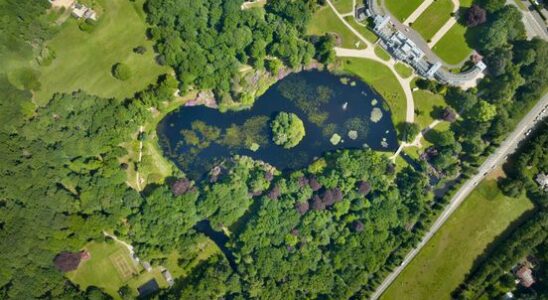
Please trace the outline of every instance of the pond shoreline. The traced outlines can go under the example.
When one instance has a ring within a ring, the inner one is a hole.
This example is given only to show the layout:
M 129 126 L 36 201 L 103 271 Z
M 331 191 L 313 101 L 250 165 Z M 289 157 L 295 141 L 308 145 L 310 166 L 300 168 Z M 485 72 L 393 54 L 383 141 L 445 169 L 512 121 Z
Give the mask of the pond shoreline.
M 327 71 L 308 71 L 291 73 L 273 85 L 249 107 L 225 111 L 204 106 L 184 106 L 166 116 L 157 127 L 158 135 L 163 138 L 161 144 L 165 155 L 173 160 L 182 171 L 196 178 L 199 172 L 202 176 L 224 159 L 237 155 L 247 156 L 270 164 L 281 170 L 299 169 L 305 167 L 313 161 L 327 152 L 342 149 L 357 149 L 370 148 L 381 151 L 391 151 L 397 148 L 398 144 L 388 105 L 371 87 L 356 77 L 346 76 L 342 77 Z M 282 111 L 295 113 L 305 122 L 306 134 L 301 143 L 291 150 L 272 145 L 272 137 L 269 125 L 274 116 Z

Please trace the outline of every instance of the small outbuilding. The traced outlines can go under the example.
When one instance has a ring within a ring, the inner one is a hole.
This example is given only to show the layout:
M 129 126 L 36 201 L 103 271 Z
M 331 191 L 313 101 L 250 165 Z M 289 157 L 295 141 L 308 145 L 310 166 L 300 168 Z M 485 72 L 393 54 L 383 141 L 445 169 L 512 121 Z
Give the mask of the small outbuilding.
M 162 272 L 162 274 L 165 279 L 170 287 L 174 285 L 174 280 L 171 273 L 166 269 L 165 268 Z
M 522 266 L 517 272 L 516 270 L 516 275 L 519 279 L 520 284 L 525 287 L 529 287 L 535 283 L 531 268 L 528 267 L 530 266 Z
M 137 289 L 139 293 L 139 298 L 144 298 L 151 295 L 157 291 L 159 290 L 159 286 L 155 279 L 152 279 L 147 282 L 139 287 Z

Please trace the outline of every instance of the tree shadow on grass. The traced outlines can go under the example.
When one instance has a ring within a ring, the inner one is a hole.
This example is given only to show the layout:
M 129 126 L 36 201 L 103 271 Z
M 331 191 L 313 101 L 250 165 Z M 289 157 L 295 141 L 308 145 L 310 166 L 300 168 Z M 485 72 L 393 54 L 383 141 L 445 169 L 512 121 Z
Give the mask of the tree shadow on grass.
M 456 289 L 452 291 L 451 295 L 457 295 L 462 288 L 464 283 L 473 275 L 492 254 L 496 252 L 497 248 L 506 240 L 521 226 L 534 215 L 537 211 L 539 207 L 535 207 L 525 212 L 515 220 L 510 223 L 502 233 L 497 236 L 486 246 L 484 250 L 480 255 L 476 257 L 469 272 L 466 274 L 465 279 Z M 515 201 L 515 199 L 510 199 L 510 201 Z

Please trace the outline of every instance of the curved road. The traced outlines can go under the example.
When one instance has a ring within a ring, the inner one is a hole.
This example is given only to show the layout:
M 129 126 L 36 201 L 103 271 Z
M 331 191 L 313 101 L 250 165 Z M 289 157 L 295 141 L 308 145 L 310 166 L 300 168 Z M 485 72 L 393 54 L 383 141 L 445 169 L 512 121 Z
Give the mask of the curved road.
M 361 50 L 340 48 L 335 48 L 337 57 L 354 57 L 370 59 L 382 63 L 390 69 L 401 85 L 406 97 L 406 122 L 413 123 L 414 121 L 414 103 L 413 94 L 410 87 L 410 83 L 413 78 L 413 76 L 407 79 L 402 78 L 397 72 L 395 68 L 396 61 L 391 57 L 390 60 L 386 61 L 380 58 L 375 54 L 374 49 L 375 46 L 361 35 L 355 28 L 351 26 L 337 10 L 330 0 L 327 0 L 328 5 L 346 27 L 367 46 L 366 49 Z
M 407 255 L 400 266 L 399 266 L 390 274 L 386 278 L 377 288 L 370 298 L 374 300 L 378 299 L 397 277 L 441 227 L 466 198 L 479 182 L 483 180 L 492 169 L 501 164 L 506 160 L 506 156 L 514 152 L 518 144 L 524 137 L 526 132 L 536 124 L 535 118 L 542 114 L 542 110 L 548 105 L 548 94 L 546 94 L 538 102 L 520 122 L 514 131 L 509 135 L 495 152 L 485 160 L 478 170 L 476 175 L 469 179 L 458 191 L 451 200 L 450 204 L 446 207 L 440 216 L 425 235 L 419 244 L 411 251 Z

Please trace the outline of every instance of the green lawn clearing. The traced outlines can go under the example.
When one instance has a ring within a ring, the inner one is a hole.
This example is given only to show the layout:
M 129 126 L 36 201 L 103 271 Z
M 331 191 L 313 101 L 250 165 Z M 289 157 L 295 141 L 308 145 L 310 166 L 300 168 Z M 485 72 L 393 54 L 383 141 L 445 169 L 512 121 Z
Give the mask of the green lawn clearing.
M 362 49 L 366 47 L 364 43 L 360 41 L 358 37 L 344 25 L 330 7 L 326 6 L 315 12 L 310 23 L 309 24 L 307 30 L 308 34 L 313 35 L 323 35 L 326 33 L 333 33 L 337 35 L 341 41 L 340 42 L 341 47 L 356 49 Z
M 174 251 L 168 256 L 166 260 L 165 267 L 170 271 L 174 278 L 188 276 L 193 268 L 197 266 L 201 262 L 206 260 L 210 257 L 216 254 L 221 253 L 217 245 L 210 239 L 204 236 L 201 240 L 196 243 L 189 251 L 188 254 L 197 253 L 195 259 L 189 262 L 182 268 L 179 261 L 182 258 L 180 252 Z
M 406 98 L 402 87 L 390 69 L 381 63 L 367 59 L 359 58 L 345 58 L 341 60 L 342 61 L 341 70 L 353 74 L 357 76 L 367 83 L 381 95 L 388 104 L 390 108 L 392 116 L 392 120 L 395 125 L 405 121 L 406 111 Z
M 403 78 L 407 78 L 413 75 L 413 69 L 412 69 L 404 63 L 398 62 L 397 64 L 396 62 L 395 68 L 399 75 L 403 77 Z
M 398 20 L 402 22 L 416 10 L 424 0 L 386 0 L 385 2 L 388 9 Z
M 418 90 L 413 93 L 413 95 L 415 106 L 415 122 L 423 129 L 425 128 L 435 120 L 433 114 L 435 114 L 436 110 L 441 110 L 447 106 L 445 100 L 442 95 L 431 93 L 433 92 L 422 90 Z
M 81 262 L 78 268 L 74 271 L 67 273 L 66 276 L 82 290 L 86 290 L 90 286 L 95 286 L 100 288 L 117 299 L 120 298 L 118 291 L 122 286 L 127 285 L 137 293 L 137 287 L 138 287 L 154 277 L 161 287 L 166 287 L 167 283 L 163 277 L 158 267 L 156 267 L 150 272 L 145 271 L 140 265 L 134 262 L 130 256 L 129 250 L 122 244 L 117 242 L 108 243 L 104 242 L 90 242 L 83 248 L 89 252 L 91 256 L 89 260 Z
M 468 43 L 465 36 L 467 28 L 459 23 L 456 23 L 434 46 L 432 49 L 442 60 L 449 64 L 457 64 L 468 58 L 471 53 L 473 49 L 471 47 Z
M 335 7 L 340 14 L 344 14 L 353 12 L 354 8 L 353 7 L 353 0 L 333 0 L 332 2 Z
M 353 16 L 348 16 L 344 18 L 344 19 L 356 30 L 367 40 L 372 43 L 374 43 L 378 40 L 378 36 L 370 29 L 364 24 L 360 23 L 359 24 Z
M 451 299 L 450 293 L 460 284 L 471 269 L 475 261 L 496 238 L 514 221 L 533 208 L 533 203 L 524 196 L 517 199 L 505 197 L 499 189 L 495 180 L 486 180 L 481 183 L 468 197 L 465 201 L 391 285 L 381 298 L 385 300 L 414 299 Z
M 453 10 L 454 6 L 452 0 L 437 0 L 432 3 L 418 18 L 412 25 L 415 30 L 421 34 L 426 41 L 429 41 L 435 34 L 449 19 Z
M 95 95 L 121 98 L 128 97 L 155 81 L 160 74 L 170 72 L 169 68 L 159 66 L 155 61 L 151 41 L 147 41 L 145 34 L 146 28 L 145 18 L 142 8 L 143 0 L 139 0 L 134 3 L 126 0 L 97 0 L 103 8 L 104 13 L 100 16 L 95 29 L 91 32 L 81 31 L 78 27 L 78 21 L 71 17 L 62 26 L 59 32 L 51 41 L 47 42 L 48 47 L 55 51 L 56 59 L 48 67 L 39 67 L 41 88 L 35 95 L 36 102 L 42 105 L 46 104 L 54 92 L 70 92 L 80 89 Z M 111 74 L 111 69 L 114 63 L 122 62 L 130 67 L 132 74 L 131 78 L 126 81 L 117 80 Z M 141 45 L 145 46 L 148 51 L 143 55 L 133 53 L 132 49 Z
M 245 5 L 245 9 L 259 8 L 263 8 L 266 5 L 267 1 L 265 0 L 257 0 L 253 2 L 246 2 L 249 4 Z
M 380 58 L 385 61 L 389 61 L 391 57 L 389 53 L 381 47 L 379 46 L 375 46 L 374 51 L 376 55 Z

